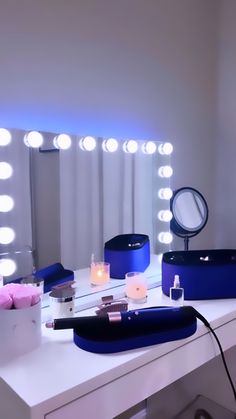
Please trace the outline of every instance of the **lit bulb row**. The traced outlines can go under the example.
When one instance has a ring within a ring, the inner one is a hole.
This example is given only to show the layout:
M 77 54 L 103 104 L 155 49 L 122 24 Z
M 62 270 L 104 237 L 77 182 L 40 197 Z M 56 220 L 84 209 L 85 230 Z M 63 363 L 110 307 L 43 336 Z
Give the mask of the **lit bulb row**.
M 15 237 L 15 232 L 12 228 L 8 227 L 0 227 L 0 244 L 5 244 L 5 245 L 9 244 L 14 241 Z M 13 198 L 7 195 L 0 195 L 0 212 L 7 212 L 12 210 L 14 206 L 14 202 Z M 0 180 L 6 180 L 10 178 L 13 174 L 13 169 L 11 165 L 7 162 L 0 162 Z M 0 144 L 2 145 L 6 145 L 10 143 L 11 139 L 11 135 L 9 131 L 2 129 L 0 129 Z
M 151 141 L 147 141 L 140 146 L 144 154 L 153 154 L 157 151 L 163 155 L 169 155 L 173 152 L 173 147 L 171 143 L 167 142 L 161 144 L 157 146 L 155 142 Z M 38 148 L 42 146 L 44 141 L 43 135 L 37 131 L 31 131 L 24 135 L 24 142 L 26 146 L 34 148 Z M 72 143 L 71 137 L 66 134 L 60 134 L 56 136 L 52 140 L 54 148 L 65 150 L 70 148 Z M 91 136 L 85 136 L 79 140 L 79 145 L 82 150 L 87 151 L 91 151 L 95 149 L 97 142 L 95 138 Z M 120 142 L 114 138 L 109 138 L 102 141 L 102 149 L 106 152 L 115 152 L 119 148 Z M 123 151 L 127 153 L 136 153 L 139 148 L 138 142 L 134 140 L 126 140 L 122 145 Z M 0 146 L 8 145 L 11 141 L 11 133 L 7 130 L 3 128 L 0 128 Z
M 170 244 L 173 240 L 173 235 L 168 231 L 164 232 L 160 232 L 158 235 L 158 241 L 163 244 L 166 245 Z M 158 197 L 161 199 L 166 200 L 170 200 L 173 194 L 172 190 L 171 189 L 167 187 L 168 188 L 163 188 L 159 189 L 158 193 Z M 158 214 L 158 219 L 161 221 L 166 222 L 170 222 L 173 216 L 172 212 L 169 210 L 160 210 Z M 158 172 L 159 176 L 168 178 L 168 177 L 172 176 L 173 172 L 172 168 L 169 166 L 163 166 L 158 169 Z
M 15 238 L 15 232 L 12 228 L 8 227 L 0 227 L 0 244 L 10 244 Z M 7 195 L 0 195 L 0 212 L 7 212 L 12 210 L 14 206 L 14 202 L 13 198 Z M 0 180 L 6 180 L 10 178 L 13 174 L 13 168 L 8 162 L 0 161 Z M 11 141 L 11 135 L 9 131 L 5 129 L 0 129 L 0 145 L 4 146 L 9 144 Z
M 12 228 L 8 227 L 0 227 L 0 244 L 9 244 L 14 241 L 15 237 L 15 232 Z M 7 195 L 0 195 L 0 212 L 8 212 L 12 210 L 14 206 L 14 201 L 12 197 Z M 13 169 L 11 165 L 9 163 L 5 162 L 0 162 L 0 180 L 5 180 L 11 177 L 13 173 Z
M 173 238 L 172 234 L 169 232 L 160 232 L 158 236 L 159 243 L 160 242 L 164 244 L 169 244 L 172 242 Z M 173 194 L 172 190 L 169 188 L 160 188 L 158 192 L 158 197 L 161 199 L 166 200 L 170 200 Z M 170 222 L 173 216 L 172 212 L 169 210 L 160 210 L 158 214 L 158 219 L 161 221 L 166 222 Z

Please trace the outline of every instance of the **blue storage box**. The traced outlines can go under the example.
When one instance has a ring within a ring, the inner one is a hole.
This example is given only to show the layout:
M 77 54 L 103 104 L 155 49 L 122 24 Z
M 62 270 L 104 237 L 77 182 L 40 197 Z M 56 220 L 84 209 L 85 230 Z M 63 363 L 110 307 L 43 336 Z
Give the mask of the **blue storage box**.
M 36 271 L 35 276 L 36 278 L 40 278 L 44 279 L 44 293 L 46 293 L 52 290 L 52 288 L 58 285 L 74 280 L 74 272 L 70 270 L 64 268 L 62 264 L 58 262 L 59 263 L 56 263 Z
M 40 280 L 44 280 L 44 293 L 51 291 L 53 287 L 69 282 L 74 280 L 74 272 L 71 270 L 65 269 L 61 263 L 58 262 L 41 269 L 32 274 L 34 277 Z M 16 279 L 15 279 L 10 283 L 21 283 L 21 282 L 23 278 L 21 277 Z
M 184 288 L 184 296 L 185 300 L 224 299 L 222 298 L 236 298 L 236 250 L 230 249 L 216 249 L 214 250 L 208 250 L 178 251 L 168 252 L 163 254 L 162 265 L 162 290 L 164 294 L 169 296 L 170 287 L 173 287 L 174 277 L 177 274 L 180 278 L 180 286 Z
M 104 250 L 104 261 L 110 263 L 110 277 L 118 279 L 124 279 L 127 272 L 144 272 L 150 263 L 150 247 L 149 236 L 142 234 L 122 234 L 115 237 L 105 243 Z

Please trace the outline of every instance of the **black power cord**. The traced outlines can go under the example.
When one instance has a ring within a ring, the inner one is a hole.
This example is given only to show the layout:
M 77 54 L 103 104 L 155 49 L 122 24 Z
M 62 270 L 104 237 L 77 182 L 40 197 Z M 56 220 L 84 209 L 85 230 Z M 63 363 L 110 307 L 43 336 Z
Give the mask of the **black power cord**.
M 203 322 L 204 325 L 208 328 L 215 338 L 220 350 L 220 352 L 222 359 L 226 372 L 228 378 L 233 392 L 235 401 L 236 401 L 236 392 L 231 376 L 227 365 L 222 347 L 220 342 L 215 332 L 205 317 L 194 308 L 192 307 L 193 310 L 196 317 Z

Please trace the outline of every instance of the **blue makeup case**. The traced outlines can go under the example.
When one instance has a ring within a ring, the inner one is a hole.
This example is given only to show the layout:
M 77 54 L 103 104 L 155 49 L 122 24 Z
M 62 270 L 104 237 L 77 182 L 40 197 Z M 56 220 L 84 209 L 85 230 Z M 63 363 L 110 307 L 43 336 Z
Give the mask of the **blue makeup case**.
M 142 234 L 122 234 L 115 237 L 105 243 L 104 250 L 104 261 L 110 263 L 110 277 L 117 279 L 124 279 L 126 273 L 131 272 L 144 272 L 150 263 L 150 247 L 149 236 Z
M 44 293 L 51 291 L 51 289 L 55 286 L 74 280 L 74 272 L 70 270 L 64 268 L 62 264 L 60 263 L 55 263 L 39 270 L 35 272 L 35 277 L 40 279 L 40 278 L 44 279 Z
M 215 299 L 232 298 L 236 298 L 236 250 L 232 249 L 217 249 L 213 250 L 205 250 L 179 251 L 167 252 L 163 254 L 162 265 L 162 290 L 164 294 L 169 296 L 170 289 L 173 285 L 174 277 L 177 274 L 180 278 L 180 285 L 184 290 L 184 296 L 185 300 L 194 300 Z

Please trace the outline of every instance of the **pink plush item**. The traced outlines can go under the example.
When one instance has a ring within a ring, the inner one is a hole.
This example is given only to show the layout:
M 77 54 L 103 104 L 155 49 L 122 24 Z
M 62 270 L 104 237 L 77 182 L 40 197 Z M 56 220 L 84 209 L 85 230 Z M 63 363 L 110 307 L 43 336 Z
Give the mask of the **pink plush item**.
M 31 305 L 33 305 L 37 304 L 40 300 L 40 293 L 36 294 L 36 293 L 32 295 L 32 298 Z
M 21 285 L 21 287 L 16 289 L 13 293 L 13 299 L 14 307 L 18 309 L 23 308 L 30 307 L 28 306 L 34 305 L 38 302 L 40 298 L 39 295 L 39 291 L 34 286 L 30 285 Z
M 21 289 L 17 289 L 17 291 L 15 292 L 13 292 L 13 301 L 14 307 L 15 309 L 19 309 L 26 308 L 31 306 L 32 299 L 32 295 L 31 291 L 26 288 L 22 287 Z
M 3 285 L 5 286 L 1 289 L 4 290 L 6 292 L 13 298 L 13 294 L 17 292 L 17 289 L 19 289 L 23 286 L 20 284 L 8 283 L 10 284 Z
M 5 294 L 3 295 L 8 295 L 11 300 L 12 304 L 9 308 L 13 308 L 17 309 L 26 308 L 36 304 L 40 301 L 40 291 L 35 287 L 31 285 L 16 284 L 10 283 L 12 284 L 7 284 L 3 287 L 1 289 L 0 293 Z M 9 307 L 4 307 L 7 308 Z
M 2 292 L 3 288 L 1 289 L 0 290 L 0 309 L 11 309 L 12 305 L 13 305 L 13 301 L 11 297 L 7 292 L 3 291 Z

